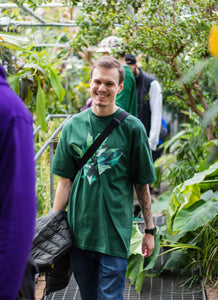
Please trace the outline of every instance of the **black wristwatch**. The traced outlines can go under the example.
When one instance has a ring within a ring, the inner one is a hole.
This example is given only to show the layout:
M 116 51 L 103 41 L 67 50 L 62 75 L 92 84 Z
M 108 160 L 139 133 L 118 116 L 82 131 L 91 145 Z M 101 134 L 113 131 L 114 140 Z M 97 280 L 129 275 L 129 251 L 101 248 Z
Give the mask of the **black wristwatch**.
M 145 229 L 144 233 L 145 231 L 145 234 L 150 234 L 155 235 L 156 231 L 156 227 L 154 227 L 150 229 Z

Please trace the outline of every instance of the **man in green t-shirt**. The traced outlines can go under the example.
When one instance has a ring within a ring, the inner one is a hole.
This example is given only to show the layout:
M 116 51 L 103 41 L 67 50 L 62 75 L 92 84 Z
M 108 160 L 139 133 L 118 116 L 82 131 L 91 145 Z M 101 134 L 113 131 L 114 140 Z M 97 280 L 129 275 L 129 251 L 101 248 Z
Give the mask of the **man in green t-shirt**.
M 144 127 L 140 120 L 130 114 L 106 139 L 84 166 L 77 173 L 77 164 L 85 152 L 97 137 L 115 116 L 123 110 L 115 105 L 116 96 L 123 90 L 124 70 L 121 64 L 115 59 L 109 56 L 103 56 L 92 67 L 90 75 L 90 90 L 93 101 L 92 107 L 72 117 L 64 126 L 56 151 L 51 171 L 60 177 L 55 196 L 53 211 L 65 210 L 68 205 L 68 222 L 72 233 L 73 247 L 71 254 L 71 263 L 74 275 L 79 287 L 82 300 L 113 299 L 121 300 L 124 288 L 128 254 L 132 230 L 133 216 L 133 185 L 135 185 L 137 196 L 143 212 L 146 230 L 142 240 L 142 255 L 147 257 L 152 254 L 154 247 L 154 233 L 149 186 L 155 179 L 155 173 L 147 137 Z

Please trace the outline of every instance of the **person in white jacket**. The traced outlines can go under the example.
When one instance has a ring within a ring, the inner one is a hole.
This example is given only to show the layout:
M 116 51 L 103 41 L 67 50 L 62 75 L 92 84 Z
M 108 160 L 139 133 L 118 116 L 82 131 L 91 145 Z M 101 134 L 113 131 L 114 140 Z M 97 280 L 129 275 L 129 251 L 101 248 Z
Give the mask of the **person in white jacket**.
M 162 118 L 162 94 L 161 87 L 158 81 L 153 77 L 143 72 L 141 68 L 138 67 L 136 59 L 134 55 L 128 54 L 125 58 L 127 64 L 131 69 L 135 77 L 136 81 L 137 105 L 137 115 L 144 125 L 146 129 L 149 141 L 149 144 L 152 151 L 152 155 L 154 162 L 161 154 L 161 150 L 158 149 L 161 128 Z

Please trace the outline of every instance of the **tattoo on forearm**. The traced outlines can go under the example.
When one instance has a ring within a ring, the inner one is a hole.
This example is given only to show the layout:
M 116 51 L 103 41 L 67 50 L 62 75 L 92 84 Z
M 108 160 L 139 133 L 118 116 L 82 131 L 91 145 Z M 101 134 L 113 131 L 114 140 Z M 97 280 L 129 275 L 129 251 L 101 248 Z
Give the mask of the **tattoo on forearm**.
M 149 187 L 146 183 L 146 185 L 135 185 L 136 192 L 138 200 L 139 203 L 143 214 L 145 223 L 149 226 L 153 226 L 152 216 L 151 207 L 151 199 L 150 194 Z

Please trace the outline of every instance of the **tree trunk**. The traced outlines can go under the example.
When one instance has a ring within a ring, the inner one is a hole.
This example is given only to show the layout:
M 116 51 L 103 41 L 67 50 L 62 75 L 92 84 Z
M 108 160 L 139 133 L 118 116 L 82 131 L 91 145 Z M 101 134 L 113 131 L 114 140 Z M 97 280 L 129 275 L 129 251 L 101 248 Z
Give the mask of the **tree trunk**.
M 216 137 L 213 131 L 214 131 L 214 128 L 211 122 L 207 125 L 206 130 L 206 135 L 208 139 L 208 141 L 210 141 L 216 139 Z

